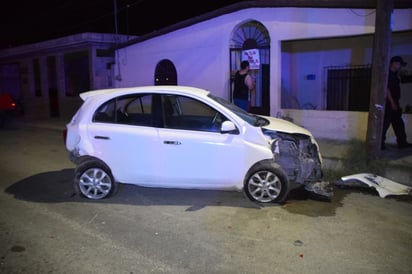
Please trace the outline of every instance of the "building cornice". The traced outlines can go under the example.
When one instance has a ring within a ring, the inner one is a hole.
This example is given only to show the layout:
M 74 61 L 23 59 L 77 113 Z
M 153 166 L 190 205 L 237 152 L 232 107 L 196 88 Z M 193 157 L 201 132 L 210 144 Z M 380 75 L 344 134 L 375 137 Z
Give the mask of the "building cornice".
M 0 60 L 4 61 L 5 59 L 14 58 L 12 59 L 23 58 L 26 56 L 31 56 L 47 54 L 55 52 L 60 52 L 69 51 L 73 49 L 89 47 L 90 46 L 98 46 L 100 45 L 106 48 L 111 48 L 116 45 L 127 41 L 130 39 L 136 38 L 136 36 L 125 35 L 106 33 L 93 33 L 85 32 L 87 33 L 82 33 L 36 43 L 0 50 Z
M 123 43 L 114 46 L 116 49 L 125 47 L 134 44 L 184 28 L 205 21 L 212 19 L 216 17 L 231 13 L 245 9 L 256 8 L 321 8 L 348 9 L 376 9 L 376 0 L 339 0 L 335 1 L 331 0 L 258 0 L 254 1 L 243 1 L 220 8 L 215 10 L 165 27 L 159 30 L 154 31 Z M 403 9 L 412 8 L 412 0 L 394 0 L 394 8 L 399 9 Z

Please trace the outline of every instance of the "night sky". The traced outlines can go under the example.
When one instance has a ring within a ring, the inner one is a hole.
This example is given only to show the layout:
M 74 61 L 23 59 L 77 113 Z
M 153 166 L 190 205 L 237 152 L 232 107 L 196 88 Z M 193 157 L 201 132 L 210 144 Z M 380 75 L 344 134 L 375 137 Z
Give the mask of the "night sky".
M 0 49 L 38 42 L 84 32 L 100 32 L 115 33 L 115 3 L 117 3 L 117 29 L 119 34 L 142 35 L 180 21 L 241 1 L 225 0 L 179 0 L 175 1 L 167 0 L 42 0 L 36 1 L 28 0 L 10 1 L 5 1 L 0 9 L 1 36 Z

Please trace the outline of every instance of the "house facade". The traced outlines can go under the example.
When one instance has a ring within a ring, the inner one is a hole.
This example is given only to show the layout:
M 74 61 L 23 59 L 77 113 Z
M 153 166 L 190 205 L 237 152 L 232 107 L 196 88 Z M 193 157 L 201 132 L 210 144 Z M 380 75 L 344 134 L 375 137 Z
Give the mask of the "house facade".
M 372 45 L 375 28 L 375 3 L 361 7 L 355 5 L 356 1 L 346 1 L 344 5 L 332 7 L 302 5 L 302 1 L 293 1 L 283 5 L 270 3 L 280 1 L 250 1 L 245 4 L 235 4 L 200 17 L 185 21 L 148 35 L 136 38 L 117 47 L 116 51 L 118 71 L 115 87 L 125 87 L 146 85 L 171 84 L 195 86 L 209 90 L 216 95 L 231 101 L 233 76 L 243 59 L 248 59 L 253 65 L 252 73 L 257 83 L 256 94 L 251 96 L 252 112 L 267 115 L 285 117 L 310 130 L 318 137 L 348 140 L 353 138 L 362 139 L 366 137 L 368 111 L 365 107 L 365 97 L 369 103 L 370 81 L 370 68 L 372 61 Z M 392 29 L 393 33 L 391 55 L 400 55 L 411 64 L 408 73 L 412 70 L 412 4 L 393 9 Z M 408 134 L 412 138 L 412 114 L 405 114 Z M 403 105 L 412 104 L 412 95 L 403 95 Z M 332 76 L 343 71 L 346 78 L 343 82 Z M 364 85 L 357 89 L 349 87 L 359 82 Z M 407 82 L 401 89 L 406 91 L 412 87 Z M 346 93 L 344 97 L 338 97 L 339 93 Z M 360 81 L 356 73 L 363 77 Z M 255 4 L 251 2 L 265 2 Z M 361 102 L 357 102 L 358 96 Z
M 115 55 L 113 48 L 116 44 L 124 42 L 136 36 L 95 33 L 82 33 L 38 43 L 0 50 L 0 91 L 10 93 L 13 97 L 23 108 L 25 117 L 29 119 L 38 119 L 54 117 L 62 117 L 70 119 L 81 103 L 79 93 L 92 89 L 109 88 L 114 86 L 113 72 L 115 61 Z

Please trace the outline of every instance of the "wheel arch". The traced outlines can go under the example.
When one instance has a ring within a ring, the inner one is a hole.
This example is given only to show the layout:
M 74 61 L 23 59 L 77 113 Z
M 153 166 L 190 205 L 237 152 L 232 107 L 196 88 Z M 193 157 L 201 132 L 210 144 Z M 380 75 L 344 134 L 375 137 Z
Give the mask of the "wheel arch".
M 86 156 L 81 156 L 76 159 L 76 165 L 84 164 L 86 162 L 97 161 L 104 165 L 106 165 L 104 166 L 110 170 L 109 166 L 102 160 L 98 158 L 93 156 L 85 155 Z
M 282 167 L 272 159 L 265 159 L 257 162 L 249 168 L 244 179 L 244 182 L 250 176 L 253 171 L 261 167 L 269 165 L 276 169 L 281 171 L 285 177 L 289 184 L 289 180 L 286 174 L 286 173 Z

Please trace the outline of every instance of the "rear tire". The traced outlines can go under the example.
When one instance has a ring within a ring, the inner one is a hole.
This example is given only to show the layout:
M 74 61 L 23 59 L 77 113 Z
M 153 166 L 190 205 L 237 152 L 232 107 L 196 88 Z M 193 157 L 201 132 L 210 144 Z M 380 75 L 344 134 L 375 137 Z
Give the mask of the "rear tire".
M 285 173 L 277 164 L 270 160 L 266 160 L 258 163 L 253 166 L 250 170 L 245 178 L 244 185 L 244 191 L 247 197 L 252 201 L 260 203 L 283 203 L 288 195 L 290 189 L 289 182 Z
M 116 192 L 118 188 L 118 184 L 114 180 L 110 170 L 105 164 L 98 160 L 93 159 L 82 162 L 76 167 L 75 172 L 74 186 L 77 194 L 92 200 L 97 200 L 110 197 L 112 195 Z

